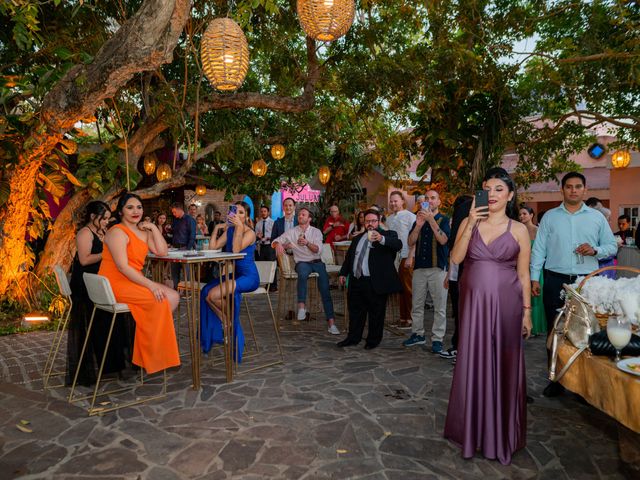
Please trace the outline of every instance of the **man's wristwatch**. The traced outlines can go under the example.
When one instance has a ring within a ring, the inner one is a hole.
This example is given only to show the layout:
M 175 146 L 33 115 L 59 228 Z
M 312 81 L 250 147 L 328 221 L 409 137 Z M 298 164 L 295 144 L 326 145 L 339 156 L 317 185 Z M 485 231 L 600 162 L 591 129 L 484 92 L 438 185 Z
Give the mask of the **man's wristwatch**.
M 597 250 L 596 248 L 593 248 L 594 253 L 593 254 L 594 257 L 597 256 L 598 251 Z

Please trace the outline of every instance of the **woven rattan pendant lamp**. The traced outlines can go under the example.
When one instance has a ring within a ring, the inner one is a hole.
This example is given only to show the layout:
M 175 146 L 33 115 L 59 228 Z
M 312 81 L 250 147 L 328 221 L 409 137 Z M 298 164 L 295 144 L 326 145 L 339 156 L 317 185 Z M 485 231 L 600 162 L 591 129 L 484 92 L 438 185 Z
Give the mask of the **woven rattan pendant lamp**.
M 275 160 L 281 160 L 285 155 L 285 147 L 281 144 L 275 144 L 271 147 L 270 151 L 272 156 Z
M 355 4 L 354 0 L 297 0 L 297 12 L 301 26 L 308 36 L 316 40 L 329 42 L 337 39 L 346 34 L 353 22 L 355 13 Z
M 169 180 L 172 176 L 172 172 L 171 168 L 168 163 L 164 162 L 158 166 L 158 167 L 156 171 L 156 176 L 159 181 Z
M 331 176 L 331 172 L 329 167 L 327 166 L 323 166 L 319 168 L 318 177 L 321 184 L 326 185 L 329 181 Z
M 156 171 L 157 161 L 157 157 L 154 153 L 150 153 L 144 157 L 143 163 L 143 167 L 146 174 L 148 175 L 152 175 Z
M 222 91 L 233 91 L 238 89 L 244 81 L 249 67 L 249 53 L 247 40 L 240 26 L 230 18 L 217 18 L 210 22 L 203 36 L 201 50 L 201 56 L 203 68 L 205 75 L 215 89 Z
M 620 169 L 628 167 L 631 161 L 631 156 L 629 151 L 620 150 L 613 153 L 611 163 L 612 161 L 612 166 L 616 169 Z
M 258 159 L 260 160 L 257 160 L 252 163 L 251 170 L 252 174 L 256 176 L 261 177 L 265 175 L 268 169 L 268 167 L 266 163 L 263 159 Z

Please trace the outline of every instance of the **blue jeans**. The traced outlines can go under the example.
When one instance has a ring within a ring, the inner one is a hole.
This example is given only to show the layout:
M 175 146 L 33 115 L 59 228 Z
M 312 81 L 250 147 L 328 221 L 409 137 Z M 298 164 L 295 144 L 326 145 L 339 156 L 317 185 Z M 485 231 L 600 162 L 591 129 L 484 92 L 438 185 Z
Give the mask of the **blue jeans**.
M 316 263 L 302 262 L 298 262 L 295 267 L 298 276 L 297 283 L 297 294 L 298 302 L 306 302 L 307 290 L 307 281 L 310 274 L 314 272 L 319 275 L 317 281 L 318 287 L 322 300 L 324 312 L 327 320 L 334 319 L 334 314 L 333 305 L 330 293 L 329 284 L 329 279 L 326 270 L 325 264 L 321 262 Z

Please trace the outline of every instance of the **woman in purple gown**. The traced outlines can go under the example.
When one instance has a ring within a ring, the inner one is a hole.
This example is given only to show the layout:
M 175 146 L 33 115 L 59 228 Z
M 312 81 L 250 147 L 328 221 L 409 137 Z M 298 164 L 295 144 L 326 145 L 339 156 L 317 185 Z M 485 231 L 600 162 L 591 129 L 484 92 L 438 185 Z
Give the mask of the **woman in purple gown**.
M 478 450 L 488 459 L 497 459 L 503 464 L 509 464 L 513 453 L 526 445 L 526 384 L 523 345 L 523 337 L 528 338 L 531 328 L 530 279 L 529 275 L 530 241 L 526 227 L 512 219 L 517 218 L 517 202 L 514 182 L 503 168 L 493 168 L 487 174 L 482 187 L 489 192 L 489 207 L 476 208 L 474 202 L 468 217 L 461 224 L 452 253 L 452 261 L 459 264 L 464 260 L 465 269 L 460 286 L 460 334 L 457 362 L 455 367 L 444 432 L 444 436 L 461 447 L 463 458 L 471 458 Z

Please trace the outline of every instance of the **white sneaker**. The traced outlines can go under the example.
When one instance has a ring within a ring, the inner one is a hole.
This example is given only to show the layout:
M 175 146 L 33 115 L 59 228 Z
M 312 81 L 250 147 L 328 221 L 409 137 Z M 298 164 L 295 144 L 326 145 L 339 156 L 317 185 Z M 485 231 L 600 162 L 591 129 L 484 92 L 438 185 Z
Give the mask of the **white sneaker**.
M 307 313 L 305 309 L 298 309 L 297 316 L 297 320 L 302 321 L 306 319 L 306 313 Z
M 331 334 L 336 335 L 340 335 L 340 331 L 339 330 L 334 323 L 328 328 L 328 332 Z

